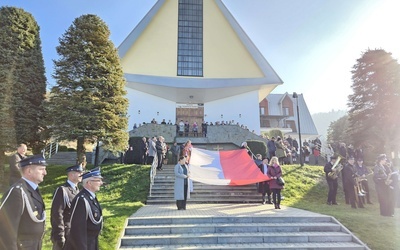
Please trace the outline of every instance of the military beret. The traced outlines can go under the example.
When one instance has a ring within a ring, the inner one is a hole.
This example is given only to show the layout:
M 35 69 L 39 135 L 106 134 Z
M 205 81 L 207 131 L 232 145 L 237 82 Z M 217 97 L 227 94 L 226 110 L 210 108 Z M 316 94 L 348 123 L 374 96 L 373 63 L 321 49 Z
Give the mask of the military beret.
M 31 165 L 36 165 L 47 166 L 47 164 L 45 160 L 42 155 L 35 155 L 23 159 L 19 162 L 20 166 L 21 167 L 25 167 Z
M 84 171 L 82 165 L 73 165 L 75 166 L 71 166 L 67 168 L 66 169 L 67 172 L 75 171 L 76 172 L 82 172 Z
M 104 178 L 101 175 L 100 168 L 98 167 L 96 168 L 95 168 L 87 172 L 82 175 L 81 174 L 82 178 L 82 179 L 86 179 L 91 177 Z

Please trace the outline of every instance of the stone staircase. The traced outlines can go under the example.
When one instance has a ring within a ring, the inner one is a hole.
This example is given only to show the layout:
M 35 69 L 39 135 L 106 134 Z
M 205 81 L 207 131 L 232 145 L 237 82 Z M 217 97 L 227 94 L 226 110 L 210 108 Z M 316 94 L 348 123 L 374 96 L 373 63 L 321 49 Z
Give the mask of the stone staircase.
M 193 182 L 193 191 L 191 192 L 190 203 L 194 204 L 197 203 L 203 204 L 204 203 L 261 203 L 262 199 L 260 194 L 257 191 L 256 184 L 241 186 L 219 186 L 203 184 L 198 182 Z M 157 171 L 157 172 L 151 192 L 147 199 L 147 204 L 150 205 L 158 204 L 175 203 L 174 196 L 174 165 L 165 165 L 162 171 Z
M 173 196 L 174 182 L 173 165 L 167 165 L 157 173 L 152 191 L 148 198 L 146 206 L 140 209 L 126 221 L 126 226 L 119 242 L 119 249 L 125 250 L 142 249 L 297 249 L 369 249 L 333 217 L 323 215 L 284 206 L 281 211 L 273 209 L 273 205 L 260 205 L 261 198 L 254 185 L 238 187 L 220 186 L 212 186 L 198 183 L 194 183 L 194 190 L 191 194 L 187 210 L 177 210 Z
M 46 160 L 47 163 L 53 165 L 72 165 L 76 164 L 77 154 L 77 152 L 57 152 L 56 154 L 52 155 L 52 157 Z M 86 158 L 88 163 L 90 163 L 91 162 L 92 154 L 93 153 L 86 153 Z
M 336 221 L 328 216 L 306 217 L 288 217 L 284 216 L 260 217 L 209 217 L 153 218 L 130 218 L 125 229 L 125 235 L 121 240 L 120 249 L 215 249 L 329 249 L 367 249 L 362 243 L 358 241 Z

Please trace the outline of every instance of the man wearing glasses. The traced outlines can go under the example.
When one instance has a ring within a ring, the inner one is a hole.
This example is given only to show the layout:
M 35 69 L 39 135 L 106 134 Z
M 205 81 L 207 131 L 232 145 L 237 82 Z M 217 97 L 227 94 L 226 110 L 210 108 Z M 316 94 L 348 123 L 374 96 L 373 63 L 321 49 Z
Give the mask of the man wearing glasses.
M 103 225 L 102 210 L 96 196 L 96 192 L 98 192 L 103 184 L 101 173 L 99 168 L 96 168 L 82 175 L 82 182 L 83 188 L 76 196 L 72 202 L 71 207 L 72 209 L 70 234 L 66 241 L 64 249 L 80 249 L 95 250 L 99 249 L 98 237 Z

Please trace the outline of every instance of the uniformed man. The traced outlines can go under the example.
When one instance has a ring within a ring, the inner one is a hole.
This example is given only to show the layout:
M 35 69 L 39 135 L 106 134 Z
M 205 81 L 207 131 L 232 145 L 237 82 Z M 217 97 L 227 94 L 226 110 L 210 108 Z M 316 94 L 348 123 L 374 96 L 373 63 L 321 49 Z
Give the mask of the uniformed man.
M 19 163 L 22 159 L 26 158 L 26 154 L 27 148 L 26 144 L 20 144 L 17 149 L 17 152 L 13 155 L 10 158 L 9 166 L 10 171 L 9 178 L 9 183 L 10 187 L 12 185 L 21 178 L 20 168 Z
M 71 205 L 72 211 L 70 223 L 71 223 L 70 233 L 65 244 L 64 249 L 69 250 L 75 249 L 78 250 L 99 250 L 98 237 L 103 225 L 102 209 L 101 208 L 96 197 L 96 192 L 98 192 L 103 184 L 101 173 L 99 168 L 96 168 L 82 175 L 82 180 L 83 188 L 75 197 Z
M 37 250 L 41 249 L 43 236 L 45 228 L 45 205 L 37 185 L 42 182 L 45 175 L 47 174 L 46 169 L 46 160 L 40 155 L 36 155 L 24 159 L 20 161 L 20 165 L 22 178 L 10 187 L 8 191 L 4 194 L 2 203 L 0 207 L 0 249 L 14 250 L 21 249 Z
M 82 165 L 76 165 L 67 168 L 67 180 L 65 184 L 57 188 L 54 194 L 51 209 L 51 227 L 52 225 L 51 239 L 53 243 L 53 250 L 61 250 L 65 243 L 65 241 L 69 234 L 70 228 L 70 221 L 72 209 L 71 208 L 71 203 L 74 198 L 79 192 L 78 183 L 82 181 L 82 175 L 83 169 Z

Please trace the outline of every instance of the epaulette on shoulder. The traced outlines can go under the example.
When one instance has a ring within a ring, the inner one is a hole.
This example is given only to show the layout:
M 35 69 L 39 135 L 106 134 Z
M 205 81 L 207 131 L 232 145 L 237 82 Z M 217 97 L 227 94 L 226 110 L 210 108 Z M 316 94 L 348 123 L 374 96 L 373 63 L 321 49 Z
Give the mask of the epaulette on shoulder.
M 19 188 L 19 189 L 23 187 L 19 185 L 16 185 L 15 188 Z

